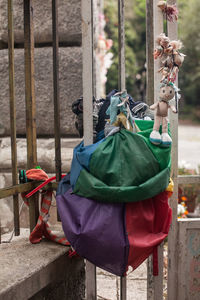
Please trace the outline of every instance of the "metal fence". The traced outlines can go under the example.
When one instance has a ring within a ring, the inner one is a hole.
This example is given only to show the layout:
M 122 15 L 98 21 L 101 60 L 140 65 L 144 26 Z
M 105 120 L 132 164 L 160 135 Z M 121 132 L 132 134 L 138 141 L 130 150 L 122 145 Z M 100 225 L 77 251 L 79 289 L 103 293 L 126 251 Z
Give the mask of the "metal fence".
M 33 168 L 37 166 L 37 149 L 36 126 L 36 108 L 34 84 L 34 24 L 33 20 L 34 4 L 32 0 L 24 0 L 24 53 L 25 59 L 24 63 L 25 75 L 25 90 L 26 112 L 26 130 L 27 152 L 27 169 Z M 18 184 L 17 154 L 16 133 L 16 112 L 15 89 L 14 49 L 14 37 L 13 14 L 13 0 L 8 0 L 8 42 L 9 64 L 9 79 L 10 101 L 10 123 L 11 141 L 12 163 L 12 182 L 13 186 L 6 188 L 0 190 L 0 200 L 9 196 L 13 196 L 14 218 L 15 235 L 20 235 L 19 209 L 19 203 L 18 194 L 21 193 L 26 192 L 34 188 L 38 183 L 34 182 L 30 182 L 23 184 Z M 52 21 L 53 51 L 53 70 L 54 100 L 54 122 L 55 144 L 55 168 L 57 181 L 59 181 L 61 177 L 61 155 L 60 132 L 60 117 L 59 94 L 59 76 L 58 35 L 58 0 L 52 0 Z M 29 209 L 30 231 L 34 228 L 38 218 L 39 213 L 38 206 L 38 197 L 34 195 L 30 200 Z M 52 183 L 47 188 L 52 188 Z
M 177 210 L 178 184 L 183 182 L 192 183 L 200 183 L 200 176 L 178 176 L 178 116 L 174 114 L 170 114 L 170 119 L 173 143 L 172 148 L 172 166 L 171 175 L 174 182 L 174 193 L 170 200 L 170 205 L 173 211 L 172 222 L 168 240 L 168 288 L 167 297 L 171 300 L 181 299 L 182 292 L 180 292 L 180 287 L 178 273 L 178 268 L 183 262 L 178 261 L 178 254 L 180 246 L 179 234 L 181 231 L 181 221 L 177 222 Z M 92 143 L 92 105 L 91 100 L 94 93 L 94 87 L 95 69 L 93 66 L 94 51 L 93 46 L 93 5 L 91 0 L 82 1 L 82 24 L 83 34 L 82 38 L 83 52 L 83 88 L 84 110 L 84 137 L 86 145 Z M 146 45 L 147 67 L 147 100 L 148 104 L 152 104 L 157 96 L 157 87 L 160 81 L 158 73 L 159 63 L 153 61 L 153 54 L 155 37 L 164 31 L 164 18 L 162 13 L 157 6 L 159 0 L 146 0 Z M 124 30 L 125 20 L 124 10 L 125 4 L 125 0 L 118 0 L 118 57 L 119 61 L 118 68 L 118 89 L 123 91 L 126 87 L 125 58 L 125 34 Z M 147 295 L 147 300 L 159 300 L 163 299 L 163 245 L 161 245 L 158 252 L 159 266 L 159 276 L 153 278 L 152 271 L 152 259 L 149 257 L 148 264 Z M 96 277 L 95 266 L 87 262 L 86 285 L 87 299 L 97 299 L 96 288 Z M 167 31 L 170 39 L 177 39 L 177 24 L 172 22 L 167 22 Z M 120 299 L 123 300 L 127 299 L 126 277 L 122 277 L 120 281 Z M 167 4 L 176 4 L 176 0 L 168 0 Z M 197 224 L 193 226 L 197 229 Z
M 36 110 L 34 87 L 34 46 L 33 5 L 32 0 L 24 0 L 24 40 L 25 62 L 25 89 L 26 109 L 27 169 L 34 168 L 37 164 L 37 149 L 35 109 Z M 82 0 L 82 40 L 83 62 L 83 97 L 84 101 L 83 105 L 84 115 L 84 137 L 85 145 L 93 143 L 93 120 L 92 116 L 93 108 L 91 99 L 95 93 L 95 84 L 94 51 L 93 34 L 94 30 L 93 17 L 93 6 L 94 2 L 91 0 Z M 35 188 L 38 183 L 32 182 L 18 185 L 17 166 L 16 123 L 15 83 L 14 68 L 14 44 L 13 11 L 13 0 L 8 0 L 8 33 L 9 67 L 10 107 L 10 118 L 12 157 L 12 187 L 0 189 L 0 199 L 13 195 L 14 221 L 15 235 L 20 235 L 19 208 L 18 194 Z M 168 241 L 168 300 L 175 300 L 180 299 L 178 295 L 178 253 L 179 237 L 177 217 L 177 209 L 178 183 L 200 183 L 200 176 L 178 176 L 178 119 L 177 115 L 170 115 L 173 142 L 172 153 L 172 177 L 175 185 L 173 197 L 170 200 L 170 204 L 173 210 L 173 218 Z M 147 98 L 148 104 L 153 103 L 156 96 L 156 87 L 159 81 L 157 70 L 158 66 L 153 60 L 154 38 L 163 31 L 163 17 L 162 13 L 157 6 L 158 0 L 146 0 L 146 43 L 147 65 Z M 52 9 L 53 65 L 54 106 L 55 158 L 55 166 L 57 182 L 61 179 L 61 158 L 60 125 L 59 84 L 58 25 L 58 0 L 52 0 Z M 123 91 L 126 88 L 125 61 L 125 33 L 124 28 L 125 16 L 124 12 L 125 0 L 118 0 L 118 21 L 119 27 L 118 43 L 119 47 L 118 52 L 119 61 L 118 88 Z M 147 299 L 163 300 L 163 246 L 159 246 L 159 277 L 152 278 L 152 262 L 150 257 L 148 263 Z M 87 261 L 86 291 L 88 300 L 97 299 L 96 286 L 96 267 Z M 30 230 L 34 229 L 38 216 L 38 200 L 37 196 L 32 196 L 30 200 L 29 214 L 30 222 Z M 127 299 L 126 277 L 122 277 L 120 287 L 120 299 L 123 300 Z M 167 23 L 169 38 L 177 39 L 177 25 L 174 23 Z M 175 4 L 176 0 L 168 0 L 168 4 Z M 56 188 L 56 184 L 49 184 L 48 188 Z

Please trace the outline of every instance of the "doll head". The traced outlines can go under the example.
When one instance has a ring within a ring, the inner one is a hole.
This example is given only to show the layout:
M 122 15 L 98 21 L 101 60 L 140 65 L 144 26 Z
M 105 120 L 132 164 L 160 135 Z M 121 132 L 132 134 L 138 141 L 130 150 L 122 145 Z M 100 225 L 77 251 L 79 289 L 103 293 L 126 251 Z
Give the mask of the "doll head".
M 160 100 L 168 102 L 169 101 L 174 98 L 175 94 L 175 90 L 173 84 L 169 83 L 163 83 L 160 88 L 159 92 L 159 96 Z
M 165 49 L 166 48 L 168 47 L 170 43 L 170 39 L 163 33 L 162 33 L 157 37 L 156 42 L 157 44 Z
M 172 40 L 170 43 L 170 44 L 173 48 L 173 50 L 179 50 L 183 47 L 183 43 L 179 40 Z
M 169 5 L 166 0 L 164 1 L 159 1 L 157 5 L 162 11 L 164 15 L 165 14 L 167 18 L 167 20 L 171 22 L 179 20 L 178 19 L 178 10 L 176 6 L 176 4 Z
M 167 5 L 166 1 L 159 1 L 157 5 L 157 6 L 163 11 L 166 9 Z

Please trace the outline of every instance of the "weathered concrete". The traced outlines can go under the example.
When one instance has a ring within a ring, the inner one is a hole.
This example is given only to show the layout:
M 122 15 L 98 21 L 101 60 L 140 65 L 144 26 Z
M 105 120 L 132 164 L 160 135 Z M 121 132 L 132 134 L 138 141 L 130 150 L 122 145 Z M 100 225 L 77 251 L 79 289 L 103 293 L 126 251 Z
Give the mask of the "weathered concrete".
M 13 217 L 12 200 L 10 196 L 9 198 L 3 199 L 0 200 L 0 225 L 2 234 L 8 232 L 12 229 L 13 225 Z M 4 174 L 0 173 L 0 189 L 5 187 L 11 185 L 12 180 L 11 178 L 11 174 L 7 174 L 7 176 Z
M 81 0 L 59 0 L 58 13 L 59 37 L 59 41 L 67 44 L 68 45 L 81 45 Z M 33 1 L 34 11 L 34 28 L 35 42 L 41 44 L 48 43 L 52 42 L 52 34 L 51 5 L 51 1 L 47 0 L 36 0 Z M 24 38 L 23 7 L 23 0 L 17 0 L 13 1 L 14 5 L 14 33 L 15 43 L 22 44 L 24 43 Z M 4 0 L 0 0 L 0 42 L 7 43 L 8 40 L 7 35 L 7 1 Z
M 84 299 L 84 281 L 85 277 L 83 260 L 79 259 L 69 259 L 67 256 L 67 252 L 69 248 L 55 243 L 43 240 L 40 244 L 31 244 L 28 239 L 29 232 L 27 231 L 20 237 L 15 237 L 14 241 L 10 244 L 0 244 L 0 279 L 0 300 L 11 300 L 40 299 L 57 300 L 64 299 L 68 300 L 79 299 Z M 2 240 L 7 240 L 3 235 Z
M 134 271 L 127 276 L 127 300 L 142 300 L 147 298 L 147 268 L 146 261 L 142 264 Z M 97 268 L 97 299 L 100 300 L 104 299 L 109 300 L 116 300 L 120 299 L 120 281 L 119 277 L 117 277 L 101 269 Z
M 73 47 L 71 48 L 59 48 L 60 62 L 59 84 L 60 88 L 61 123 L 61 127 L 62 135 L 76 135 L 77 133 L 74 124 L 74 115 L 71 110 L 71 103 L 82 95 L 82 62 L 81 47 Z M 54 129 L 53 96 L 53 82 L 52 59 L 52 48 L 35 48 L 35 83 L 36 105 L 37 135 L 54 135 Z M 24 53 L 23 49 L 15 49 L 15 90 L 17 107 L 16 111 L 17 127 L 17 133 L 21 135 L 26 135 L 25 106 L 24 73 Z M 8 73 L 8 50 L 1 50 L 0 53 L 0 115 L 0 134 L 9 135 L 9 96 Z
M 55 173 L 55 142 L 53 138 L 49 138 L 47 139 L 37 139 L 37 153 L 38 163 L 45 172 L 50 173 Z M 61 147 L 62 169 L 63 173 L 69 172 L 71 166 L 71 162 L 73 153 L 73 149 L 76 145 L 80 143 L 81 139 L 77 138 L 63 138 L 61 141 Z M 11 172 L 11 148 L 10 150 L 11 145 L 10 138 L 0 138 L 0 155 L 1 159 L 0 168 L 0 172 L 7 173 Z M 21 139 L 17 138 L 17 153 L 18 169 L 26 169 L 27 154 L 26 143 L 26 139 Z
M 53 269 L 49 268 L 48 275 L 53 282 L 29 299 L 34 300 L 59 300 L 63 299 L 72 300 L 79 300 L 83 299 L 84 289 L 84 271 L 82 262 L 75 260 L 69 261 L 65 255 L 66 251 L 64 247 L 45 241 L 37 245 L 31 245 L 28 241 L 28 231 L 22 231 L 22 237 L 14 237 L 15 243 L 14 241 L 11 245 L 5 244 L 0 245 L 0 253 L 2 252 L 3 256 L 0 255 L 0 262 L 1 264 L 4 258 L 3 268 L 7 265 L 9 269 L 11 262 L 9 257 L 15 257 L 20 249 L 21 250 L 28 255 L 18 255 L 15 262 L 9 270 L 10 277 L 2 277 L 3 270 L 0 269 L 1 282 L 0 283 L 0 294 L 2 291 L 2 286 L 12 284 L 12 288 L 16 288 L 15 293 L 17 290 L 16 298 L 2 298 L 4 299 L 21 300 L 26 299 L 27 293 L 26 289 L 27 285 L 32 291 L 35 286 L 35 277 L 31 275 L 36 267 L 34 264 L 40 262 L 38 265 L 37 274 L 39 271 L 41 275 L 39 279 L 40 285 L 44 284 L 43 270 L 46 263 L 49 259 L 50 266 L 54 264 L 57 256 L 63 255 L 65 264 L 56 270 L 58 277 L 64 268 L 72 276 L 67 276 L 66 280 L 61 280 L 57 277 L 58 280 L 53 281 L 52 275 Z M 127 300 L 137 300 L 146 299 L 147 295 L 147 267 L 145 261 L 141 266 L 127 276 Z M 118 300 L 120 292 L 119 287 L 120 285 L 119 278 L 101 269 L 97 268 L 97 299 L 100 300 L 104 299 L 109 300 Z M 20 291 L 20 284 L 23 279 L 25 279 L 23 294 L 18 299 L 17 297 Z M 33 283 L 30 288 L 28 285 L 29 280 L 25 278 L 26 274 L 30 274 Z M 17 265 L 17 272 L 13 284 L 12 283 L 12 279 L 15 275 L 10 272 Z M 2 240 L 6 241 L 9 235 L 4 235 Z M 54 257 L 55 261 L 51 262 L 50 257 Z M 36 249 L 37 251 L 37 258 L 35 259 Z M 73 290 L 72 294 L 68 293 Z M 17 280 L 17 285 L 14 284 Z M 21 268 L 19 267 L 21 263 Z M 22 276 L 19 281 L 20 276 Z M 0 295 L 0 300 L 2 299 Z
M 179 233 L 178 240 L 179 242 L 177 251 L 178 253 L 177 257 L 178 261 L 177 280 L 177 300 L 200 300 L 200 275 L 199 277 L 200 271 L 200 219 L 180 219 L 178 222 L 178 235 Z

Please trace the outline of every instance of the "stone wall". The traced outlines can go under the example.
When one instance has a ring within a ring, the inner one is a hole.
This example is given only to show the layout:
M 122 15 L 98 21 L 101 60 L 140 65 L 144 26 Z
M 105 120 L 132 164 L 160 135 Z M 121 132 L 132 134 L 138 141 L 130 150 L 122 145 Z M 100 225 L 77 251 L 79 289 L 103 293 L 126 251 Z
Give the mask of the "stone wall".
M 71 110 L 72 102 L 82 95 L 82 49 L 81 44 L 82 40 L 81 23 L 81 0 L 58 0 L 58 21 L 59 43 L 59 72 L 61 132 L 62 136 L 67 138 L 62 140 L 62 172 L 65 173 L 70 170 L 73 148 L 80 141 L 68 139 L 69 137 L 77 137 L 78 135 L 74 125 L 74 115 Z M 34 30 L 35 46 L 34 53 L 35 75 L 36 113 L 38 164 L 49 174 L 55 175 L 55 161 L 54 138 L 54 128 L 53 77 L 52 44 L 52 33 L 51 0 L 32 0 L 34 11 L 33 15 L 34 21 Z M 12 185 L 11 167 L 11 147 L 10 143 L 9 88 L 8 49 L 7 0 L 0 0 L 0 108 L 0 188 L 8 187 Z M 24 61 L 24 52 L 23 45 L 24 41 L 23 0 L 13 0 L 14 28 L 15 51 L 14 52 L 16 113 L 16 123 L 18 139 L 17 140 L 17 163 L 18 169 L 26 169 L 26 137 L 25 94 Z M 12 197 L 5 199 L 0 199 L 0 219 L 3 233 L 11 230 L 13 226 L 13 204 Z M 100 7 L 102 0 L 97 0 L 94 7 L 95 13 L 94 17 L 95 29 L 95 48 L 98 48 L 98 40 L 99 32 L 98 23 Z M 28 211 L 25 206 L 20 217 L 21 227 L 28 227 Z M 100 98 L 100 93 L 96 93 Z
M 71 110 L 72 101 L 76 100 L 82 93 L 82 72 L 81 51 L 81 47 L 59 47 L 60 67 L 60 72 L 59 81 L 60 91 L 61 123 L 62 135 L 76 135 L 77 133 L 74 126 L 74 115 Z M 52 48 L 48 47 L 35 49 L 35 84 L 36 106 L 36 116 L 37 134 L 41 136 L 51 136 L 54 134 L 53 89 L 52 54 Z M 25 102 L 24 66 L 24 49 L 15 49 L 15 85 L 16 107 L 17 129 L 17 134 L 25 135 L 26 131 Z M 8 72 L 8 49 L 0 50 L 0 117 L 1 131 L 4 136 L 8 136 L 9 134 L 10 123 L 9 114 L 9 95 Z
M 81 0 L 59 0 L 58 5 L 59 41 L 69 46 L 81 46 Z M 43 44 L 52 42 L 52 30 L 51 9 L 51 5 L 52 1 L 48 0 L 33 0 L 34 12 L 34 28 L 35 42 L 38 44 Z M 13 0 L 14 6 L 14 12 L 15 44 L 23 44 L 24 33 L 23 12 L 23 0 Z M 7 1 L 3 0 L 0 0 L 0 41 L 6 45 L 8 40 L 7 37 Z
M 59 51 L 60 57 L 60 73 L 59 71 L 60 87 L 61 119 L 61 131 L 62 135 L 77 135 L 74 125 L 73 114 L 71 111 L 71 103 L 75 100 L 82 94 L 82 67 L 81 44 L 81 0 L 58 0 L 59 39 L 60 45 Z M 54 135 L 53 112 L 53 81 L 52 58 L 52 29 L 51 6 L 51 1 L 47 0 L 33 0 L 34 14 L 35 58 L 35 88 L 37 111 L 37 135 L 50 136 Z M 23 46 L 24 36 L 23 32 L 24 28 L 23 19 L 23 0 L 14 1 L 14 19 L 15 59 L 15 92 L 17 107 L 17 134 L 26 135 L 25 109 L 24 72 L 24 51 Z M 0 0 L 0 75 L 0 136 L 9 136 L 9 103 L 8 68 L 7 31 L 7 1 Z
M 38 164 L 49 174 L 55 174 L 55 159 L 54 140 L 48 138 L 54 136 L 53 81 L 52 24 L 51 0 L 32 0 L 33 8 L 35 48 L 34 50 L 36 110 L 36 121 L 38 141 Z M 82 40 L 81 25 L 81 0 L 58 0 L 58 7 L 59 56 L 59 77 L 61 117 L 61 132 L 62 136 L 77 136 L 77 132 L 74 125 L 74 115 L 71 110 L 71 106 L 72 102 L 82 95 L 82 51 L 81 44 Z M 0 106 L 0 189 L 12 185 L 11 172 L 10 130 L 9 101 L 8 44 L 7 5 L 7 0 L 0 0 Z M 24 31 L 23 0 L 13 0 L 15 52 L 14 50 L 15 74 L 15 91 L 16 105 L 17 135 L 26 137 L 25 96 L 24 59 L 24 51 L 23 47 L 24 39 Z M 12 197 L 0 201 L 0 217 L 3 233 L 11 230 L 13 226 Z M 62 151 L 63 173 L 70 170 L 72 151 L 75 145 L 69 141 L 62 141 Z M 17 150 L 18 168 L 26 169 L 26 139 L 17 139 Z M 28 226 L 28 210 L 25 207 L 20 218 L 22 228 Z M 41 136 L 48 139 L 40 139 Z

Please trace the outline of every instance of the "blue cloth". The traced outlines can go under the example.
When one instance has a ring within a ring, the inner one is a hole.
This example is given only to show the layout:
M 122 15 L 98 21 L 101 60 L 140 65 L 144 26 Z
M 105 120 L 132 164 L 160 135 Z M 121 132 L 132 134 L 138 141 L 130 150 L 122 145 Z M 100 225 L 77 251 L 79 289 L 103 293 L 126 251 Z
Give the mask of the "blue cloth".
M 62 179 L 59 183 L 58 188 L 56 194 L 56 196 L 61 195 L 68 191 L 71 187 L 70 180 L 70 173 L 67 173 L 69 174 L 65 174 L 67 175 L 63 178 Z
M 89 164 L 92 153 L 95 151 L 99 144 L 103 142 L 104 140 L 105 139 L 101 139 L 101 140 L 94 144 L 88 145 L 89 146 L 84 146 L 84 142 L 83 141 L 78 145 L 74 148 L 73 157 L 71 168 L 74 171 L 71 173 L 70 180 L 70 182 L 73 189 L 79 176 L 80 172 L 83 168 L 87 169 L 89 172 Z

